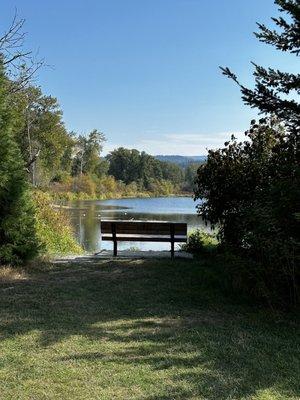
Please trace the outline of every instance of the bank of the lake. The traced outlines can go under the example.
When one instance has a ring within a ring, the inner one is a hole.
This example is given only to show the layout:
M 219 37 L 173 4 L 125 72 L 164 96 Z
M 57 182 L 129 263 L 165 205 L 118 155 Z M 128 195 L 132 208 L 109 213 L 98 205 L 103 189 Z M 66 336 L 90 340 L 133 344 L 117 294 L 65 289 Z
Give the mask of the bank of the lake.
M 91 195 L 87 193 L 83 192 L 76 193 L 74 192 L 59 192 L 47 191 L 52 198 L 55 203 L 58 203 L 70 201 L 91 200 L 96 201 L 121 199 L 140 198 L 158 198 L 165 197 L 169 198 L 170 197 L 193 197 L 193 192 L 178 192 L 165 194 L 163 193 L 158 193 L 156 194 L 152 192 L 146 191 L 140 191 L 136 193 L 131 193 L 127 194 L 121 193 L 105 193 L 101 195 Z

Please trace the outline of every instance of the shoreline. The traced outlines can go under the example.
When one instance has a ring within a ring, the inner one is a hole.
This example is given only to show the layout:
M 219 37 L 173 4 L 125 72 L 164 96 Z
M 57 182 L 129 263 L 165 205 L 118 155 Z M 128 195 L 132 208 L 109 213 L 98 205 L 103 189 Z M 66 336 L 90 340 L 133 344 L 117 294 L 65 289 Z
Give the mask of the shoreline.
M 167 194 L 169 195 L 159 194 L 161 195 L 145 194 L 141 193 L 137 195 L 123 196 L 114 196 L 102 197 L 80 196 L 76 196 L 73 198 L 66 196 L 56 196 L 52 194 L 54 193 L 49 192 L 45 192 L 47 193 L 51 196 L 52 200 L 54 203 L 58 202 L 89 201 L 102 201 L 111 200 L 134 199 L 145 199 L 150 198 L 148 199 L 159 198 L 171 198 L 180 197 L 185 198 L 183 197 L 193 198 L 193 193 Z M 56 205 L 61 207 L 61 205 L 57 204 L 54 205 Z

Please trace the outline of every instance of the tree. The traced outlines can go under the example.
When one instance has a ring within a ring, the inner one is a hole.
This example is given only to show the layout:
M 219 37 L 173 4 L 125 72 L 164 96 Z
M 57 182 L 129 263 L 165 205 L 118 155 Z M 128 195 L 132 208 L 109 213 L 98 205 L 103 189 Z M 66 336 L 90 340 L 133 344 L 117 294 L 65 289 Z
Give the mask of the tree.
M 140 154 L 138 150 L 132 149 L 126 149 L 121 147 L 113 151 L 108 154 L 107 159 L 109 162 L 109 174 L 115 177 L 115 179 L 123 182 L 126 184 L 133 182 L 137 182 L 141 177 L 145 168 L 143 159 Z
M 0 66 L 0 263 L 13 263 L 25 261 L 35 255 L 38 251 L 39 247 L 35 232 L 35 223 L 34 212 L 25 175 L 24 164 L 17 144 L 12 133 L 13 119 L 18 117 L 7 107 L 7 79 L 4 73 L 3 62 Z
M 184 176 L 184 172 L 182 168 L 178 165 L 174 163 L 168 162 L 161 162 L 160 160 L 160 163 L 162 171 L 163 179 L 170 181 L 175 185 L 178 186 L 182 184 Z
M 14 109 L 19 118 L 14 121 L 13 131 L 17 142 L 21 150 L 25 165 L 29 173 L 32 184 L 38 186 L 42 183 L 48 183 L 62 170 L 68 170 L 70 173 L 72 148 L 73 149 L 75 143 L 74 138 L 65 128 L 62 118 L 62 112 L 56 98 L 43 95 L 41 89 L 36 87 L 31 86 L 10 95 L 10 107 Z
M 10 78 L 7 83 L 7 91 L 11 94 L 24 89 L 34 77 L 36 73 L 44 64 L 44 60 L 38 58 L 29 50 L 24 50 L 24 40 L 26 36 L 24 29 L 25 19 L 19 19 L 16 12 L 11 23 L 7 30 L 0 37 L 0 52 L 3 66 L 6 70 L 6 76 Z
M 255 64 L 255 89 L 249 89 L 240 84 L 236 76 L 227 68 L 223 68 L 223 73 L 239 84 L 244 102 L 252 107 L 257 107 L 261 113 L 266 114 L 268 118 L 263 118 L 257 123 L 253 120 L 244 142 L 239 142 L 233 137 L 224 144 L 224 148 L 209 152 L 207 163 L 198 169 L 195 198 L 203 200 L 197 209 L 205 220 L 218 227 L 220 241 L 233 253 L 242 257 L 247 266 L 244 271 L 240 264 L 236 271 L 243 288 L 265 298 L 270 302 L 286 306 L 294 305 L 298 300 L 300 273 L 297 263 L 297 255 L 299 251 L 299 224 L 297 220 L 300 202 L 299 136 L 300 118 L 300 105 L 296 99 L 300 92 L 300 75 L 277 71 L 271 68 L 266 69 Z M 289 14 L 290 22 L 281 17 L 273 19 L 277 26 L 281 28 L 281 32 L 273 31 L 259 23 L 258 39 L 274 46 L 279 50 L 288 51 L 298 56 L 300 49 L 300 1 L 288 0 L 277 0 L 280 10 Z
M 253 108 L 258 108 L 261 113 L 272 116 L 282 123 L 281 131 L 284 131 L 281 136 L 278 143 L 274 147 L 272 165 L 270 165 L 270 175 L 276 180 L 275 184 L 279 187 L 284 188 L 290 193 L 289 204 L 287 208 L 287 198 L 282 205 L 286 211 L 286 208 L 293 217 L 297 211 L 297 200 L 295 197 L 299 183 L 300 139 L 300 104 L 299 100 L 300 88 L 300 75 L 263 67 L 253 63 L 255 69 L 254 73 L 255 81 L 255 89 L 250 89 L 240 84 L 236 76 L 227 68 L 221 68 L 224 74 L 235 81 L 241 87 L 242 98 L 245 103 Z M 275 0 L 275 4 L 278 4 L 280 13 L 286 13 L 286 17 L 272 18 L 279 31 L 270 29 L 262 24 L 258 23 L 259 32 L 254 34 L 260 41 L 273 46 L 277 49 L 284 52 L 289 52 L 296 56 L 300 56 L 300 4 L 299 0 Z M 250 135 L 256 127 L 253 121 Z M 294 225 L 291 221 L 286 227 L 291 227 Z
M 152 191 L 153 180 L 157 182 L 163 180 L 163 163 L 152 156 L 143 151 L 140 154 L 139 164 L 137 170 L 139 174 L 138 180 L 144 189 Z
M 197 174 L 197 171 L 199 167 L 199 163 L 190 163 L 186 166 L 185 171 L 184 179 L 185 181 L 185 190 L 192 191 L 195 189 L 195 182 Z
M 88 136 L 79 136 L 79 137 L 75 146 L 75 152 L 76 154 L 73 163 L 73 175 L 90 174 L 94 174 L 100 177 L 104 168 L 103 161 L 100 157 L 103 148 L 103 144 L 105 141 L 105 134 L 96 130 L 91 131 Z
M 100 157 L 103 148 L 103 144 L 106 140 L 104 134 L 95 129 L 91 131 L 85 143 L 84 156 L 84 169 L 86 173 L 96 174 L 99 166 L 101 162 Z
M 254 63 L 255 89 L 250 89 L 240 84 L 235 74 L 231 72 L 229 68 L 221 68 L 224 74 L 235 81 L 241 87 L 242 98 L 245 103 L 253 108 L 258 108 L 261 113 L 276 115 L 280 120 L 285 122 L 285 125 L 293 136 L 298 136 L 299 141 L 300 127 L 300 103 L 292 97 L 300 94 L 300 74 L 295 74 L 281 71 L 270 68 L 265 68 Z M 279 50 L 285 52 L 290 52 L 296 56 L 300 56 L 300 5 L 299 0 L 276 0 L 275 2 L 280 8 L 280 12 L 285 12 L 290 19 L 281 17 L 272 19 L 281 31 L 271 30 L 262 24 L 258 23 L 259 32 L 254 34 L 260 41 L 274 46 Z
M 145 152 L 140 152 L 134 149 L 119 148 L 109 153 L 107 157 L 109 164 L 109 172 L 116 180 L 124 182 L 125 184 L 129 184 L 133 182 L 137 183 L 140 189 L 151 190 L 153 189 L 153 183 L 154 181 L 157 188 L 159 186 L 158 182 L 161 182 L 161 188 L 167 183 L 171 183 L 172 189 L 174 191 L 174 186 L 178 187 L 182 183 L 183 177 L 183 171 L 178 165 L 171 163 L 161 161 L 150 155 Z

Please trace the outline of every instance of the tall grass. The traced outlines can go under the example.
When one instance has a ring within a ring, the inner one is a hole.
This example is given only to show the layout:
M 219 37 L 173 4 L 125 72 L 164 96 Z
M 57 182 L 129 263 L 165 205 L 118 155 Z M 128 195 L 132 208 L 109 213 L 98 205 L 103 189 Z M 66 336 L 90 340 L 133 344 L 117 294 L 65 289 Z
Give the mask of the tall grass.
M 39 191 L 35 191 L 33 197 L 34 197 L 36 212 L 36 228 L 37 236 L 42 245 L 42 250 L 44 254 L 53 255 L 78 254 L 82 253 L 83 251 L 82 247 L 78 244 L 74 236 L 74 233 L 67 215 L 63 210 L 55 210 L 51 201 L 51 197 L 49 194 Z

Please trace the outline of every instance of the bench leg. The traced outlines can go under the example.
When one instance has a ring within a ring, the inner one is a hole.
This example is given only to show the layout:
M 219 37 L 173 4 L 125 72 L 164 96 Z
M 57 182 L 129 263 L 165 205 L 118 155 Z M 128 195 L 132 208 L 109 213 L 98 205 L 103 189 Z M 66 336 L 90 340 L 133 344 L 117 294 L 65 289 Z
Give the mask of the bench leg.
M 173 261 L 174 257 L 174 246 L 175 242 L 174 238 L 175 234 L 175 225 L 173 224 L 171 224 L 170 227 L 171 244 L 171 258 Z
M 171 258 L 173 261 L 174 257 L 174 243 L 172 240 L 171 245 Z
M 113 254 L 115 258 L 117 255 L 117 241 L 114 241 L 113 244 Z

